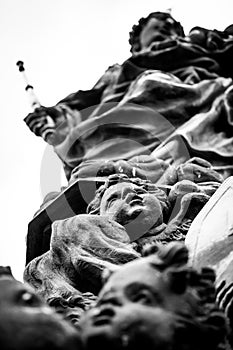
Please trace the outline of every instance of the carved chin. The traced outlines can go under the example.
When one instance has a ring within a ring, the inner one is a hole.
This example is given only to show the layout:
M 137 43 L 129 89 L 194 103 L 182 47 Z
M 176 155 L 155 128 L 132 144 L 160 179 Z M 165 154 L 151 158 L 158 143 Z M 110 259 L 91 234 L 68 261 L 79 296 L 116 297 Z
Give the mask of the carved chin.
M 150 225 L 150 227 L 154 226 L 158 221 L 158 224 L 160 224 L 163 222 L 162 217 L 162 215 L 160 208 L 155 208 L 151 209 L 151 207 L 144 206 L 140 205 L 142 206 L 137 205 L 139 206 L 134 206 L 127 210 L 123 210 L 118 213 L 115 214 L 114 220 L 123 225 L 127 224 L 133 221 L 133 220 L 137 220 L 138 224 L 145 225 Z
M 136 219 L 142 212 L 143 211 L 143 207 L 139 206 L 141 207 L 136 206 L 138 207 L 131 208 L 130 210 L 121 210 L 114 215 L 113 220 L 114 220 L 120 224 L 124 226 L 125 225 Z
M 151 337 L 145 332 L 140 332 L 135 325 L 130 329 L 126 331 L 122 331 L 117 334 L 110 334 L 107 332 L 102 332 L 90 334 L 83 342 L 85 349 L 90 350 L 94 350 L 98 349 L 105 350 L 133 350 L 137 349 L 158 350 L 170 350 L 172 347 L 173 341 L 169 339 L 162 341 L 157 341 L 156 337 Z

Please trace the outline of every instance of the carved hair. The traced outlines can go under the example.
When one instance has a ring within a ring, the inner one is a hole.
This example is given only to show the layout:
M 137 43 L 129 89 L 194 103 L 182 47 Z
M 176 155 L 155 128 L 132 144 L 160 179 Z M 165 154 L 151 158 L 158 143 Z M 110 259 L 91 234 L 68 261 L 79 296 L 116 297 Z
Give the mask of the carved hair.
M 10 266 L 0 266 L 0 278 L 3 277 L 7 276 L 10 277 L 14 278 L 12 274 L 12 272 Z
M 166 195 L 164 191 L 160 189 L 154 184 L 150 181 L 148 180 L 144 180 L 140 178 L 129 178 L 127 175 L 123 174 L 115 174 L 109 176 L 104 185 L 103 185 L 96 191 L 94 199 L 90 202 L 87 208 L 87 213 L 90 214 L 96 215 L 100 214 L 100 204 L 103 196 L 106 190 L 113 185 L 118 184 L 116 183 L 127 182 L 136 185 L 143 188 L 145 190 L 149 192 L 147 193 L 153 194 L 158 198 L 165 214 L 167 214 L 169 206 L 169 203 Z
M 216 302 L 215 277 L 214 269 L 208 268 L 202 268 L 200 272 L 197 271 L 187 265 L 188 257 L 188 251 L 184 244 L 175 242 L 165 245 L 158 244 L 145 247 L 143 252 L 143 256 L 150 256 L 154 258 L 151 261 L 151 266 L 162 272 L 166 270 L 168 273 L 168 280 L 170 287 L 175 293 L 182 294 L 185 290 L 190 289 L 197 299 L 200 306 L 198 311 L 186 324 L 185 317 L 180 330 L 179 325 L 177 329 L 182 334 L 191 334 L 196 328 L 201 336 L 201 349 L 211 350 L 216 349 L 220 350 L 226 346 L 227 324 L 226 317 L 223 312 L 218 306 Z
M 139 40 L 140 34 L 144 27 L 151 18 L 155 18 L 161 20 L 166 20 L 167 18 L 171 18 L 174 22 L 174 28 L 179 36 L 183 37 L 185 36 L 184 31 L 182 25 L 173 18 L 169 13 L 163 12 L 154 12 L 149 14 L 146 18 L 142 17 L 139 21 L 138 24 L 133 26 L 132 30 L 129 34 L 129 43 L 131 46 L 130 52 L 135 52 L 140 51 L 140 42 Z

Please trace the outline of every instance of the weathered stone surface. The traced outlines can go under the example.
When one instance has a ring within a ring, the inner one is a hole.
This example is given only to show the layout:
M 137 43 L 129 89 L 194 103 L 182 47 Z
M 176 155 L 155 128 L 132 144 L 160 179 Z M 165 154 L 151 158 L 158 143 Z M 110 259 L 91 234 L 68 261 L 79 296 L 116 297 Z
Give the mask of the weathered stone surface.
M 203 159 L 196 157 L 189 160 L 184 163 L 177 166 L 168 165 L 164 160 L 156 159 L 152 156 L 137 156 L 129 161 L 109 162 L 104 162 L 104 166 L 98 177 L 76 179 L 51 202 L 42 204 L 42 208 L 30 223 L 27 239 L 27 264 L 34 258 L 42 254 L 48 250 L 50 245 L 51 225 L 55 220 L 64 219 L 79 214 L 85 213 L 88 205 L 92 201 L 95 196 L 95 192 L 98 187 L 108 181 L 108 174 L 119 176 L 127 175 L 132 181 L 138 177 L 144 181 L 149 180 L 156 184 L 158 188 L 153 192 L 162 193 L 164 198 L 170 190 L 168 201 L 172 210 L 168 213 L 168 209 L 163 211 L 163 222 L 166 223 L 170 220 L 174 219 L 175 215 L 180 211 L 176 221 L 173 221 L 173 225 L 172 232 L 178 226 L 185 224 L 181 222 L 181 217 L 184 217 L 184 210 L 187 211 L 189 202 L 194 194 L 187 196 L 185 201 L 182 205 L 182 211 L 178 205 L 183 195 L 193 192 L 204 193 L 209 196 L 213 194 L 216 189 L 222 181 L 222 176 L 217 173 L 209 162 Z M 136 226 L 128 225 L 128 234 L 135 237 L 135 231 L 142 226 L 139 221 Z M 200 199 L 199 204 L 192 203 L 196 208 L 190 218 L 201 209 L 205 195 L 196 197 Z M 164 226 L 157 232 L 161 232 L 164 228 Z M 141 232 L 138 236 L 142 236 Z
M 216 272 L 216 282 L 218 289 L 218 297 L 220 305 L 224 308 L 231 321 L 231 326 L 233 326 L 233 177 L 229 177 L 220 187 L 210 199 L 209 201 L 195 218 L 186 237 L 185 242 L 190 251 L 191 262 L 193 266 L 198 267 L 205 265 L 211 266 Z
M 121 266 L 114 272 L 109 274 L 104 286 L 99 295 L 96 305 L 81 316 L 79 325 L 82 339 L 86 350 L 96 350 L 96 343 L 102 349 L 132 349 L 145 347 L 149 350 L 159 349 L 166 350 L 170 349 L 189 350 L 193 349 L 206 350 L 220 349 L 226 345 L 225 338 L 227 331 L 226 318 L 216 304 L 214 282 L 214 271 L 208 268 L 203 268 L 200 272 L 189 267 L 187 263 L 188 259 L 188 252 L 183 244 L 174 243 L 161 247 L 150 246 L 147 250 L 147 256 Z
M 20 350 L 30 350 L 34 349 L 41 350 L 49 349 L 58 350 L 78 350 L 82 348 L 78 332 L 67 322 L 51 308 L 42 301 L 32 289 L 32 288 L 14 279 L 9 268 L 0 266 L 0 344 L 2 350 L 7 350 L 11 349 Z
M 51 246 L 50 250 L 41 256 L 31 261 L 25 269 L 24 278 L 42 297 L 59 310 L 63 309 L 65 314 L 69 313 L 69 318 L 75 323 L 79 318 L 84 309 L 95 299 L 93 294 L 97 294 L 102 286 L 101 274 L 105 267 L 113 268 L 117 265 L 123 264 L 139 256 L 129 244 L 129 238 L 124 228 L 116 222 L 104 217 L 92 215 L 84 214 L 64 220 L 54 222 L 52 228 Z
M 232 137 L 232 81 L 233 75 L 232 66 L 233 42 L 231 33 L 209 30 L 200 28 L 186 37 L 176 34 L 171 36 L 166 29 L 160 34 L 157 26 L 151 28 L 151 41 L 147 46 L 132 54 L 123 64 L 110 67 L 93 88 L 87 91 L 79 90 L 65 98 L 54 107 L 44 107 L 29 115 L 24 119 L 30 129 L 38 136 L 42 137 L 54 146 L 55 151 L 63 162 L 68 180 L 76 167 L 76 174 L 87 174 L 94 176 L 102 169 L 104 161 L 116 162 L 131 159 L 136 156 L 154 154 L 155 158 L 160 158 L 171 163 L 179 164 L 194 156 L 199 156 L 211 161 L 225 177 L 231 175 L 233 170 L 232 163 L 233 156 Z M 142 41 L 140 28 L 138 34 L 138 42 Z M 54 123 L 51 128 L 51 118 Z
M 231 30 L 219 31 L 196 28 L 186 38 L 180 24 L 167 14 L 156 13 L 139 23 L 130 34 L 132 56 L 121 65 L 112 66 L 90 91 L 80 90 L 64 99 L 53 107 L 41 107 L 26 117 L 25 121 L 31 130 L 51 144 L 63 163 L 65 172 L 71 186 L 50 203 L 43 207 L 30 225 L 27 262 L 37 255 L 48 251 L 30 262 L 26 268 L 25 279 L 52 305 L 65 311 L 76 323 L 83 311 L 94 299 L 101 287 L 101 274 L 104 268 L 114 268 L 138 257 L 145 244 L 157 241 L 164 243 L 175 240 L 183 240 L 192 222 L 203 206 L 207 216 L 198 225 L 202 229 L 195 231 L 190 241 L 195 221 L 186 239 L 192 247 L 193 259 L 197 265 L 208 263 L 217 269 L 217 282 L 220 286 L 219 299 L 229 316 L 233 307 L 229 298 L 233 289 L 231 279 L 232 272 L 231 235 L 222 230 L 227 224 L 227 215 L 232 195 L 229 188 L 216 205 L 207 203 L 223 179 L 233 173 L 233 121 L 233 72 L 232 68 L 233 38 Z M 110 179 L 94 194 L 89 189 L 79 188 L 76 204 L 74 188 L 90 175 L 95 186 L 99 177 L 128 175 L 131 179 L 113 184 Z M 178 350 L 193 348 L 190 341 L 203 341 L 202 333 L 197 337 L 190 332 L 189 344 L 179 344 Z M 173 292 L 183 296 L 187 280 L 181 273 L 180 287 L 177 283 Z M 170 338 L 162 337 L 158 339 L 165 343 L 163 350 L 169 349 L 174 346 Z M 217 221 L 213 238 L 210 225 L 222 210 L 225 214 Z M 206 331 L 212 350 L 218 343 L 212 343 L 215 333 Z M 161 325 L 162 334 L 168 332 L 169 319 L 162 313 L 167 322 Z M 89 207 L 91 215 L 85 215 L 84 210 L 94 197 Z M 216 315 L 210 314 L 212 321 L 221 321 Z M 150 179 L 160 187 L 154 185 L 141 179 Z M 197 313 L 204 311 L 202 317 L 208 311 L 194 308 Z M 209 349 L 200 342 L 198 349 Z M 53 222 L 52 234 L 50 242 L 50 226 Z M 179 305 L 180 300 L 172 295 Z
M 233 176 L 226 180 L 210 199 L 194 220 L 186 237 L 185 241 L 190 251 L 190 258 L 194 266 L 199 266 L 202 264 L 207 264 L 217 268 L 217 281 L 220 276 L 218 273 L 218 267 L 224 262 L 225 267 L 229 266 L 231 259 L 231 252 L 233 248 L 232 232 L 233 228 L 233 205 L 232 207 L 233 199 Z
M 183 240 L 190 224 L 199 211 L 208 200 L 220 183 L 209 182 L 202 186 L 189 180 L 183 180 L 172 186 L 169 195 L 152 183 L 138 178 L 130 179 L 124 174 L 110 176 L 104 185 L 97 190 L 95 198 L 88 208 L 89 214 L 80 214 L 63 220 L 55 221 L 52 225 L 52 232 L 49 251 L 33 260 L 27 266 L 25 272 L 25 280 L 35 288 L 40 295 L 58 310 L 63 310 L 65 314 L 73 323 L 77 323 L 81 314 L 95 298 L 102 285 L 101 274 L 106 267 L 113 269 L 140 256 L 144 246 L 153 242 L 167 243 L 174 240 Z

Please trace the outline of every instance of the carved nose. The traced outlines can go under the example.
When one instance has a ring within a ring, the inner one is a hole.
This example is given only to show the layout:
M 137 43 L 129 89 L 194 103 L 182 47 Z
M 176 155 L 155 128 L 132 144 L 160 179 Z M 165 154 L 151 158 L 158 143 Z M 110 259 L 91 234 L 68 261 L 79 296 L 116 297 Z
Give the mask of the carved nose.
M 133 200 L 137 200 L 137 199 L 142 201 L 142 197 L 141 197 L 137 194 L 134 192 L 130 193 L 128 193 L 125 198 L 125 200 L 128 204 L 129 203 Z
M 116 314 L 115 313 L 114 309 L 110 306 L 105 305 L 101 307 L 98 316 L 103 316 L 112 317 Z
M 121 192 L 121 198 L 124 198 L 129 195 L 132 195 L 136 192 L 131 188 L 125 187 L 127 188 L 123 188 Z
M 112 295 L 110 296 L 103 298 L 105 299 L 99 300 L 101 301 L 97 304 L 100 304 L 97 306 L 102 307 L 104 305 L 105 305 L 122 306 L 122 302 L 119 297 L 115 296 L 116 295 Z
M 93 318 L 93 324 L 96 326 L 98 326 L 111 323 L 112 318 L 115 316 L 115 311 L 113 306 L 110 306 L 104 305 L 100 307 L 95 309 L 94 311 Z

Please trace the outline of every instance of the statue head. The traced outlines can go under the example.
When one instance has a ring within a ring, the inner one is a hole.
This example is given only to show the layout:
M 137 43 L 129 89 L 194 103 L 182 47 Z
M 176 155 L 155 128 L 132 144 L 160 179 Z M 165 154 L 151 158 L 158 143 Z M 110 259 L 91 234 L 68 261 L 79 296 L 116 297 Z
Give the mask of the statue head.
M 76 350 L 80 349 L 80 339 L 77 332 L 69 323 L 64 320 L 42 301 L 29 286 L 14 279 L 12 275 L 9 267 L 0 267 L 0 348 L 3 350 L 17 349 L 18 350 L 29 350 L 33 349 L 38 350 L 48 349 L 55 350 Z
M 178 350 L 209 350 L 218 349 L 220 343 L 224 342 L 226 331 L 226 323 L 224 314 L 219 310 L 215 302 L 214 271 L 208 268 L 198 272 L 187 266 L 188 254 L 186 247 L 179 243 L 172 243 L 165 246 L 151 246 L 146 252 L 147 256 L 135 260 L 120 267 L 115 272 L 106 274 L 107 280 L 100 293 L 96 305 L 81 316 L 80 325 L 80 332 L 85 349 L 90 350 L 98 348 L 119 350 L 141 348 L 163 350 L 173 349 Z
M 90 214 L 98 214 L 102 216 L 105 216 L 117 222 L 125 227 L 127 232 L 131 227 L 134 231 L 134 241 L 136 236 L 141 236 L 151 229 L 159 226 L 163 223 L 169 207 L 167 197 L 164 191 L 160 189 L 149 181 L 138 178 L 128 178 L 128 175 L 119 174 L 109 176 L 107 182 L 96 191 L 95 199 L 88 205 L 87 212 Z
M 178 37 L 185 37 L 183 28 L 180 23 L 175 20 L 169 13 L 163 12 L 153 12 L 146 17 L 139 20 L 138 24 L 133 26 L 130 35 L 129 42 L 131 46 L 131 52 L 134 53 L 138 52 L 150 46 L 154 42 L 160 42 L 169 39 L 174 39 Z

